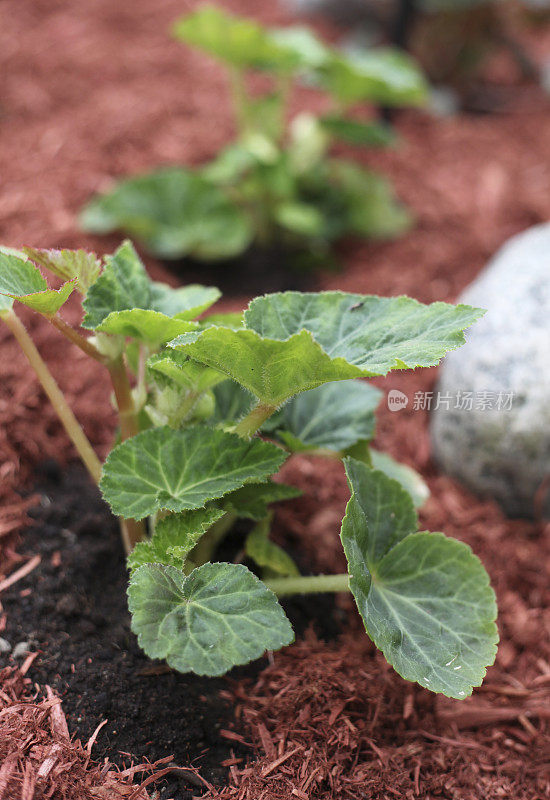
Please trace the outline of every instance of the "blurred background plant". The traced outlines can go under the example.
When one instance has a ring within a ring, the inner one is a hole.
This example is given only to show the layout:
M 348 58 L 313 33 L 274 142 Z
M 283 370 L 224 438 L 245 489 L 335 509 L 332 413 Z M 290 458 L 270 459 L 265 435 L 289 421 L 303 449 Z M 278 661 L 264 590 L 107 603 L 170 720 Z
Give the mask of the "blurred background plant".
M 522 79 L 544 82 L 544 70 L 535 62 L 525 45 L 522 35 L 529 27 L 546 23 L 550 18 L 550 0 L 286 0 L 286 4 L 299 14 L 318 14 L 327 16 L 350 31 L 349 47 L 360 50 L 379 40 L 390 40 L 393 44 L 406 50 L 417 59 L 432 84 L 449 87 L 454 90 L 455 106 L 471 111 L 491 111 L 498 107 L 500 98 L 497 92 L 488 91 L 484 85 L 484 72 L 490 59 L 496 55 L 507 55 Z
M 368 48 L 348 54 L 325 44 L 305 26 L 267 29 L 252 20 L 231 15 L 216 6 L 204 6 L 176 22 L 174 33 L 179 40 L 206 52 L 226 68 L 234 113 L 237 138 L 201 168 L 173 166 L 120 181 L 109 192 L 90 201 L 80 216 L 84 230 L 102 234 L 121 229 L 138 240 L 150 253 L 166 260 L 187 256 L 205 262 L 230 260 L 254 249 L 284 257 L 294 267 L 316 267 L 334 264 L 332 244 L 346 235 L 387 239 L 403 233 L 411 224 L 411 215 L 398 201 L 387 179 L 350 161 L 331 156 L 331 148 L 339 141 L 362 147 L 383 147 L 395 142 L 391 127 L 384 121 L 358 118 L 353 110 L 366 104 L 391 108 L 423 105 L 428 89 L 421 71 L 410 57 L 393 47 Z M 327 113 L 317 114 L 303 110 L 291 117 L 289 108 L 293 89 L 298 82 L 321 91 L 326 97 Z M 259 92 L 250 79 L 257 71 L 267 75 L 268 88 Z

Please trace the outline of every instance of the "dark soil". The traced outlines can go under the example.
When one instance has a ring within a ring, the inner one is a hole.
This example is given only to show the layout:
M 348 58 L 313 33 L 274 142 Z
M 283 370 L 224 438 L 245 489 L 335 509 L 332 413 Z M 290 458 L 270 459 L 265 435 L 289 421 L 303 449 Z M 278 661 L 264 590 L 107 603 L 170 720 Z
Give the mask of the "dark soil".
M 226 783 L 226 770 L 221 764 L 228 759 L 248 753 L 247 747 L 220 734 L 221 730 L 235 728 L 233 708 L 220 698 L 220 691 L 228 689 L 227 680 L 177 674 L 158 662 L 151 662 L 140 649 L 131 631 L 126 602 L 127 573 L 116 521 L 109 512 L 99 494 L 79 464 L 62 471 L 55 461 L 43 462 L 38 475 L 39 506 L 29 510 L 36 523 L 26 532 L 23 551 L 42 556 L 39 567 L 1 596 L 8 623 L 2 634 L 12 645 L 28 641 L 30 651 L 40 652 L 28 675 L 42 687 L 50 685 L 63 697 L 63 708 L 71 731 L 85 743 L 100 723 L 107 718 L 94 747 L 95 759 L 107 758 L 118 765 L 146 759 L 152 762 L 172 754 L 175 764 L 196 766 L 205 779 L 215 784 Z M 298 600 L 288 610 L 297 632 L 308 626 L 312 611 L 322 615 L 321 633 L 334 638 L 342 622 L 333 615 L 333 601 L 326 595 L 320 600 Z M 164 780 L 164 796 L 184 800 L 183 779 Z M 266 663 L 264 659 L 251 666 L 233 670 L 232 679 L 254 677 Z M 237 532 L 227 543 L 223 558 L 232 557 L 243 541 Z M 6 655 L 1 665 L 10 661 Z
M 217 286 L 225 296 L 242 296 L 243 292 L 256 295 L 287 290 L 312 291 L 317 288 L 317 277 L 311 265 L 306 264 L 304 253 L 294 252 L 282 246 L 263 247 L 252 247 L 238 257 L 215 262 L 206 262 L 188 258 L 163 262 L 166 268 L 171 272 L 183 283 L 201 283 L 207 285 Z

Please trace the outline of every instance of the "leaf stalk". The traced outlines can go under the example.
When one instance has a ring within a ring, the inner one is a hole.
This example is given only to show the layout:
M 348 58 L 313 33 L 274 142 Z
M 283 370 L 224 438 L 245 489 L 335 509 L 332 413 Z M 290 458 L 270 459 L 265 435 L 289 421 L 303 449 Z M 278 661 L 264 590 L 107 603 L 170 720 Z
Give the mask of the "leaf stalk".
M 46 317 L 51 324 L 70 341 L 81 349 L 82 351 L 95 360 L 103 364 L 107 364 L 107 359 L 93 344 L 59 316 L 55 315 Z
M 243 438 L 249 439 L 253 437 L 255 433 L 259 430 L 265 421 L 277 410 L 276 406 L 266 404 L 260 402 L 234 427 L 233 431 Z
M 283 578 L 278 578 L 264 581 L 267 587 L 273 591 L 279 597 L 294 594 L 327 593 L 346 592 L 350 592 L 349 581 L 349 574 L 345 574 L 308 576 L 294 576 Z

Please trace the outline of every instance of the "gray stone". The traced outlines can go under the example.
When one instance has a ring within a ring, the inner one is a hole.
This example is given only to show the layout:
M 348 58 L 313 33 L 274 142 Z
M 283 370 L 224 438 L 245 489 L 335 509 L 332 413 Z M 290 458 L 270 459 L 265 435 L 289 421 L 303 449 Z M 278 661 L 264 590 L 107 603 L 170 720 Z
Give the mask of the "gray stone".
M 550 515 L 550 223 L 532 228 L 513 238 L 500 250 L 481 274 L 463 293 L 458 301 L 488 309 L 487 315 L 466 333 L 467 344 L 447 356 L 442 367 L 438 386 L 439 406 L 432 414 L 431 431 L 434 454 L 441 467 L 479 495 L 494 498 L 510 516 L 534 517 L 540 499 L 544 516 Z M 464 392 L 473 392 L 473 408 L 469 411 Z M 466 404 L 466 408 L 455 408 L 461 400 Z

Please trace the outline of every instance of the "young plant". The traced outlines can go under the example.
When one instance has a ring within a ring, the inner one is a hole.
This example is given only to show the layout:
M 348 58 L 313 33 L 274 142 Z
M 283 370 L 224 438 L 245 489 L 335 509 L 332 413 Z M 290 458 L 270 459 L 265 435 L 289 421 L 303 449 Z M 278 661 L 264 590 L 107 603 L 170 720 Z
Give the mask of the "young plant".
M 410 487 L 422 503 L 424 486 L 414 473 L 370 449 L 380 392 L 361 379 L 397 370 L 435 365 L 445 353 L 464 343 L 463 331 L 484 312 L 466 305 L 422 304 L 405 296 L 390 298 L 337 292 L 272 294 L 254 299 L 243 314 L 206 314 L 219 295 L 218 290 L 195 285 L 177 289 L 150 280 L 132 245 L 128 241 L 102 262 L 84 251 L 0 250 L 0 315 L 18 339 L 94 479 L 98 479 L 101 466 L 12 307 L 15 299 L 45 316 L 63 335 L 108 368 L 120 417 L 121 441 L 113 448 L 101 470 L 100 489 L 113 511 L 125 521 L 132 627 L 146 653 L 181 671 L 214 676 L 292 642 L 294 632 L 277 598 L 293 593 L 352 591 L 368 635 L 400 675 L 435 692 L 462 699 L 480 684 L 496 654 L 495 598 L 483 566 L 467 545 L 438 533 L 420 532 Z M 340 535 L 350 571 L 341 575 L 302 575 L 289 555 L 270 539 L 271 503 L 298 496 L 299 491 L 272 478 L 292 453 L 313 453 L 343 460 L 351 494 Z M 239 517 L 256 523 L 243 542 L 241 563 L 216 562 L 216 549 Z M 68 325 L 58 313 L 73 290 L 82 294 L 82 331 Z M 49 289 L 36 264 L 47 268 L 65 280 L 60 289 Z
M 253 244 L 265 249 L 281 244 L 300 264 L 317 263 L 330 258 L 332 243 L 344 236 L 393 237 L 409 227 L 410 216 L 397 202 L 387 180 L 350 162 L 328 156 L 334 141 L 378 147 L 394 141 L 390 127 L 379 122 L 359 122 L 348 114 L 356 104 L 368 102 L 388 106 L 419 105 L 425 97 L 425 82 L 413 62 L 398 50 L 383 48 L 352 56 L 325 45 L 306 28 L 267 29 L 252 20 L 235 17 L 216 7 L 205 6 L 180 20 L 173 29 L 177 38 L 210 54 L 227 69 L 238 137 L 211 162 L 198 169 L 171 167 L 118 182 L 112 191 L 91 201 L 80 218 L 84 229 L 101 234 L 120 228 L 142 242 L 151 253 L 168 260 L 188 255 L 207 262 L 239 256 Z M 331 111 L 321 116 L 303 112 L 289 120 L 289 104 L 292 86 L 300 78 L 328 95 Z M 271 91 L 256 97 L 249 90 L 247 80 L 251 72 L 264 72 L 271 78 Z

